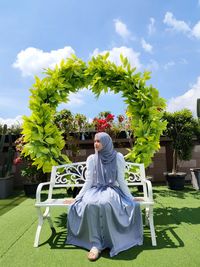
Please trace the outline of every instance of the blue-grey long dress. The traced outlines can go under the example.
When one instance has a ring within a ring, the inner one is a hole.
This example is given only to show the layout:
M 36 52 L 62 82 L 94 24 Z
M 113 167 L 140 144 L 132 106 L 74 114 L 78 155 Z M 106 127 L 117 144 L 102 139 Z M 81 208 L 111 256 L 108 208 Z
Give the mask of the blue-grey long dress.
M 143 227 L 140 206 L 133 198 L 124 179 L 125 162 L 122 154 L 117 152 L 117 175 L 115 183 L 101 184 L 96 184 L 94 172 L 94 155 L 89 156 L 87 160 L 87 168 L 86 181 L 82 189 L 76 198 L 76 201 L 71 206 L 69 210 L 67 226 L 68 230 L 67 243 L 85 248 L 89 250 L 94 246 L 101 250 L 108 248 L 110 249 L 110 256 L 112 257 L 125 250 L 133 246 L 143 244 Z

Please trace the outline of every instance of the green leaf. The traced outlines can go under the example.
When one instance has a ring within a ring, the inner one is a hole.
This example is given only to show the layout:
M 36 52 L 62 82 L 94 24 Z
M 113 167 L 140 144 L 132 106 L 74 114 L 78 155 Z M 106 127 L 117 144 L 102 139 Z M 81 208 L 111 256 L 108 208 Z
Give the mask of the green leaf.
M 45 147 L 39 147 L 39 149 L 42 153 L 47 154 L 49 153 L 49 149 Z
M 55 142 L 55 140 L 53 138 L 49 137 L 45 139 L 46 142 L 50 144 L 54 144 Z

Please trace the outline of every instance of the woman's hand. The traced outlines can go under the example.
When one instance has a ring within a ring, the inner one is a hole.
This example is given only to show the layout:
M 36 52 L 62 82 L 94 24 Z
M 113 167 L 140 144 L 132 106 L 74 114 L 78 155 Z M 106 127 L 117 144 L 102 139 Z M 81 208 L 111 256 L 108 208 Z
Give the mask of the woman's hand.
M 133 200 L 136 201 L 144 201 L 144 198 L 140 197 L 134 197 Z
M 73 204 L 75 201 L 75 199 L 71 198 L 69 198 L 65 200 L 64 203 L 65 204 Z

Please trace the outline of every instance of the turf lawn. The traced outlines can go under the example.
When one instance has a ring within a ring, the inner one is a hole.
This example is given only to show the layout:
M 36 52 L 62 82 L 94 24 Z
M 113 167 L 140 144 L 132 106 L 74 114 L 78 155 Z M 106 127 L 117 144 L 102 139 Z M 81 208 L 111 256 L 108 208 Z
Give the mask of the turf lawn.
M 87 253 L 86 249 L 79 248 L 69 245 L 65 245 L 65 241 L 67 233 L 66 226 L 66 222 L 67 216 L 65 208 L 53 208 L 52 213 L 56 230 L 56 233 L 52 233 L 46 221 L 41 231 L 40 246 L 37 248 L 33 248 L 33 244 L 37 223 L 37 215 L 34 206 L 35 198 L 28 198 L 24 197 L 23 192 L 16 192 L 14 196 L 4 200 L 0 200 L 0 266 L 5 267 L 38 267 L 49 266 L 70 267 L 103 266 L 108 267 L 113 266 L 117 267 L 121 266 L 126 267 L 132 266 L 143 267 L 175 267 L 190 267 L 200 266 L 200 191 L 196 191 L 190 186 L 186 186 L 184 191 L 174 191 L 170 190 L 165 186 L 153 186 L 155 204 L 154 215 L 158 247 L 152 247 L 151 244 L 150 232 L 148 228 L 144 227 L 144 245 L 132 248 L 119 254 L 111 259 L 109 256 L 109 251 L 105 250 L 96 262 L 89 262 L 86 257 Z M 60 191 L 56 194 L 66 194 Z M 133 191 L 134 195 L 138 194 L 137 191 Z

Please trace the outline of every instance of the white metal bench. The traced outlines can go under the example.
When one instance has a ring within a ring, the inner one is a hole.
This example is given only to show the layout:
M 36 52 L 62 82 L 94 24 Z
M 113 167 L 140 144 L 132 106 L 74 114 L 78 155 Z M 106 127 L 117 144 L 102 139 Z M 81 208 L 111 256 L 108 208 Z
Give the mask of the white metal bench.
M 50 212 L 51 207 L 57 207 L 64 206 L 68 207 L 71 206 L 63 202 L 68 198 L 56 199 L 52 198 L 54 188 L 67 188 L 82 187 L 85 181 L 86 166 L 86 162 L 80 162 L 78 163 L 73 163 L 64 165 L 54 166 L 52 168 L 51 177 L 49 182 L 41 183 L 38 186 L 36 194 L 36 201 L 35 206 L 37 210 L 38 216 L 38 224 L 35 237 L 34 247 L 38 247 L 40 234 L 43 223 L 46 218 L 50 226 L 53 231 L 55 231 L 51 217 Z M 154 226 L 153 215 L 153 205 L 154 205 L 151 181 L 146 179 L 145 174 L 144 164 L 126 162 L 126 168 L 125 177 L 127 181 L 128 186 L 143 186 L 143 196 L 137 199 L 141 206 L 145 208 L 145 224 L 150 226 L 152 246 L 156 246 L 156 239 Z M 45 201 L 41 201 L 41 192 L 44 185 L 49 187 L 48 193 L 48 197 Z

